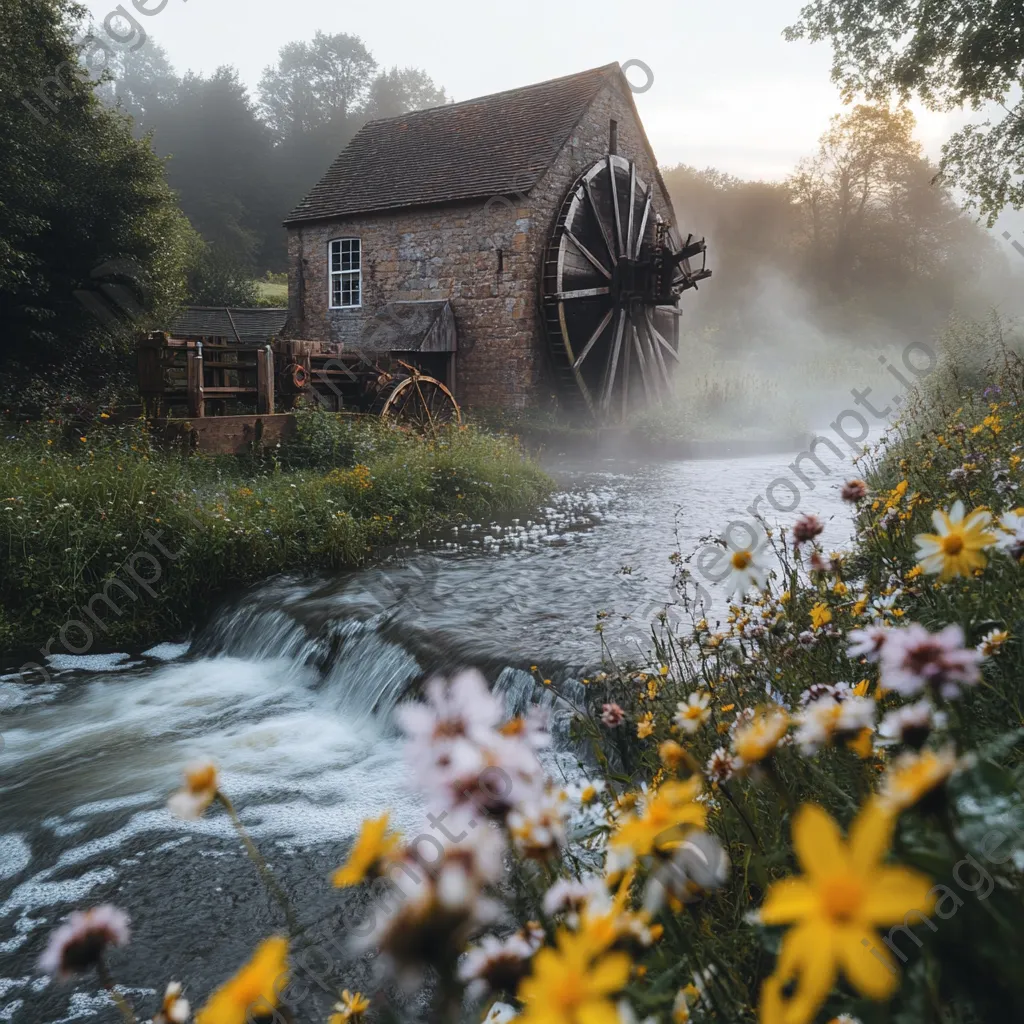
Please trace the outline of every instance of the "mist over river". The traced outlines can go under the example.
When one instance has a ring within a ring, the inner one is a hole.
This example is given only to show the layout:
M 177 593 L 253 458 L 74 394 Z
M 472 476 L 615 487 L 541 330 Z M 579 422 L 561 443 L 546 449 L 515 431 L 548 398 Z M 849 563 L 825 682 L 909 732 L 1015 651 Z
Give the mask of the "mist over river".
M 25 684 L 15 673 L 0 680 L 0 1022 L 116 1021 L 118 1012 L 91 976 L 75 990 L 44 980 L 34 964 L 50 931 L 71 909 L 110 901 L 130 911 L 133 941 L 109 959 L 114 974 L 146 1020 L 168 980 L 181 980 L 196 1003 L 248 958 L 258 939 L 282 927 L 278 910 L 268 898 L 222 811 L 191 824 L 173 820 L 164 803 L 185 762 L 199 754 L 213 757 L 247 828 L 295 900 L 303 924 L 331 917 L 343 902 L 328 881 L 363 819 L 390 807 L 398 827 L 412 836 L 424 829 L 423 810 L 409 787 L 391 714 L 396 704 L 430 673 L 476 664 L 504 694 L 511 710 L 552 695 L 536 692 L 529 665 L 565 682 L 601 659 L 594 613 L 611 611 L 605 638 L 614 650 L 633 651 L 658 609 L 671 599 L 672 551 L 690 553 L 707 533 L 720 534 L 793 461 L 794 452 L 766 456 L 680 461 L 550 459 L 547 466 L 559 485 L 547 508 L 520 520 L 459 528 L 365 570 L 331 577 L 276 579 L 226 604 L 189 642 L 170 642 L 143 654 L 53 659 L 50 684 Z M 844 546 L 850 535 L 850 515 L 837 490 L 852 468 L 822 451 L 833 473 L 816 473 L 796 513 L 770 516 L 784 522 L 811 511 L 826 519 L 825 548 Z M 578 762 L 558 726 L 567 713 L 556 710 L 556 745 L 548 768 L 571 776 Z M 312 983 L 298 1020 L 323 1020 L 336 996 Z M 367 985 L 371 965 L 365 960 L 326 971 L 336 987 Z M 710 583 L 713 618 L 727 609 L 720 590 Z

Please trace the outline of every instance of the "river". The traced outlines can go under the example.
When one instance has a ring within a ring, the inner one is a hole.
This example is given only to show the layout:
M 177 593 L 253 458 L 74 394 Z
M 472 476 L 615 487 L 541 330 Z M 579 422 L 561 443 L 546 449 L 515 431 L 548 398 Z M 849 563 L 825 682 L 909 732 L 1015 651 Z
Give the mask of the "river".
M 212 755 L 247 827 L 294 897 L 303 922 L 322 918 L 340 903 L 327 880 L 363 819 L 390 806 L 399 828 L 421 831 L 424 811 L 410 789 L 391 719 L 393 707 L 430 672 L 477 664 L 506 696 L 511 710 L 537 698 L 529 665 L 559 679 L 572 678 L 601 658 L 594 613 L 609 610 L 606 638 L 615 650 L 634 649 L 649 620 L 671 597 L 672 551 L 690 552 L 705 534 L 719 532 L 787 469 L 794 453 L 691 461 L 549 459 L 559 490 L 545 509 L 526 519 L 462 527 L 362 571 L 327 578 L 277 579 L 229 602 L 189 640 L 170 641 L 144 654 L 53 659 L 51 683 L 28 685 L 12 674 L 0 679 L 3 749 L 0 755 L 0 1022 L 116 1021 L 118 1013 L 91 977 L 75 990 L 43 979 L 34 965 L 48 934 L 71 908 L 111 901 L 132 913 L 133 943 L 110 958 L 112 969 L 136 1005 L 151 1014 L 167 980 L 180 979 L 197 1002 L 248 957 L 256 942 L 281 924 L 222 812 L 192 824 L 172 820 L 164 805 L 187 759 Z M 852 467 L 837 468 L 804 497 L 799 510 L 826 518 L 825 546 L 841 547 L 850 539 L 850 517 L 837 488 Z M 300 1019 L 323 1020 L 332 998 L 314 986 Z M 351 963 L 332 975 L 337 986 L 368 984 L 366 963 Z M 577 758 L 563 746 L 552 755 L 551 771 L 574 772 Z M 719 589 L 709 584 L 716 614 L 726 609 Z

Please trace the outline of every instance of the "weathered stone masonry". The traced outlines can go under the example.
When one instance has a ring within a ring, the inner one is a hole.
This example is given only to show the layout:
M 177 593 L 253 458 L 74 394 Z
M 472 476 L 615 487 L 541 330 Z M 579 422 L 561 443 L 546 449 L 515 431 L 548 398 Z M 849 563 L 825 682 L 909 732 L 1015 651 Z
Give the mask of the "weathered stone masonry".
M 308 339 L 340 342 L 355 350 L 367 320 L 389 302 L 449 299 L 455 312 L 459 338 L 456 396 L 465 404 L 518 407 L 534 403 L 546 396 L 546 343 L 539 311 L 541 260 L 559 206 L 576 177 L 608 152 L 610 120 L 617 121 L 618 152 L 635 160 L 641 177 L 655 184 L 655 211 L 672 221 L 671 206 L 655 172 L 654 161 L 628 95 L 625 79 L 620 75 L 609 79 L 587 108 L 557 156 L 527 195 L 456 202 L 289 225 L 290 334 Z M 328 242 L 339 237 L 358 237 L 362 244 L 363 291 L 361 308 L 329 309 Z

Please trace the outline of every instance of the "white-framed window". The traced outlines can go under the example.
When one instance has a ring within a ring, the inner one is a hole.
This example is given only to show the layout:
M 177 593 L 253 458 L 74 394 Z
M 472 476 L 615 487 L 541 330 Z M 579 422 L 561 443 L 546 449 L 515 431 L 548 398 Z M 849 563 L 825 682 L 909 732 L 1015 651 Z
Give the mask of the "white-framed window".
M 361 306 L 361 241 L 357 238 L 342 238 L 329 241 L 329 261 L 330 281 L 329 304 L 331 308 L 352 308 Z

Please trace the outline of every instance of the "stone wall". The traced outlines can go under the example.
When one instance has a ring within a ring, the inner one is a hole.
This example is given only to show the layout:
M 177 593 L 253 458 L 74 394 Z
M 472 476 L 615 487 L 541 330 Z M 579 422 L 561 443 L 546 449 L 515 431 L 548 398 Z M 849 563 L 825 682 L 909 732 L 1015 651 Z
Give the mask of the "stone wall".
M 656 179 L 630 101 L 612 81 L 600 93 L 532 194 L 356 217 L 289 228 L 290 333 L 295 337 L 339 342 L 356 349 L 366 320 L 388 302 L 450 298 L 455 312 L 460 350 L 457 359 L 457 396 L 464 404 L 519 407 L 542 400 L 550 388 L 546 379 L 546 347 L 538 293 L 542 257 L 560 202 L 576 177 L 607 153 L 610 118 L 618 121 L 618 153 L 636 160 L 639 174 L 649 182 Z M 363 305 L 357 309 L 328 308 L 328 242 L 338 237 L 358 237 L 363 241 Z M 656 186 L 655 209 L 667 217 L 671 205 Z

